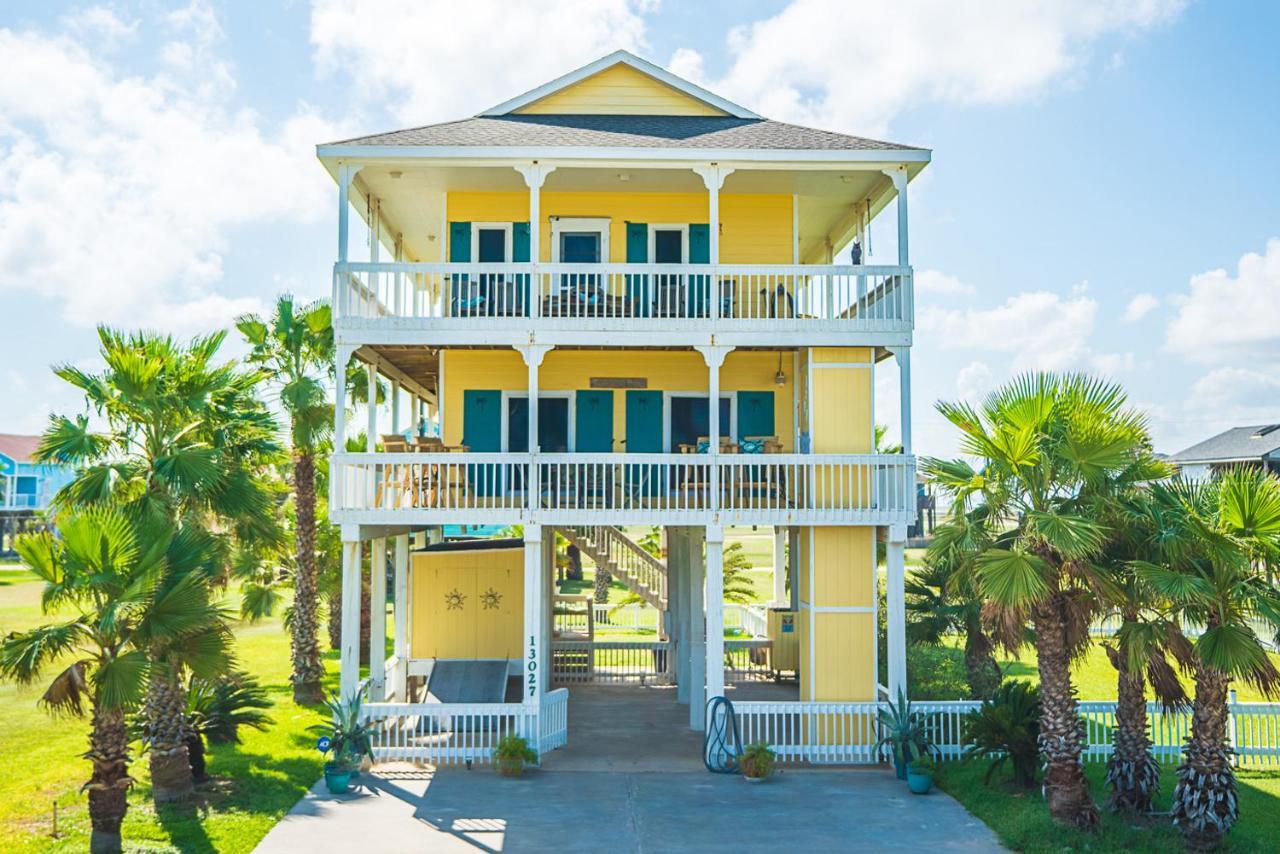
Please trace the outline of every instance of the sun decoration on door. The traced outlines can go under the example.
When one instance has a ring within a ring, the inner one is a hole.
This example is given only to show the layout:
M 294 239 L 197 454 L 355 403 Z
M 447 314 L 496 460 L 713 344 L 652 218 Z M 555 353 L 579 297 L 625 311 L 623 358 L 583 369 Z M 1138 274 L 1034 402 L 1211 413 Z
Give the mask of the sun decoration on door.
M 498 610 L 500 606 L 502 598 L 502 594 L 490 587 L 481 596 L 482 605 L 485 610 Z
M 463 593 L 456 588 L 445 594 L 445 603 L 448 610 L 462 610 L 464 606 L 466 597 Z

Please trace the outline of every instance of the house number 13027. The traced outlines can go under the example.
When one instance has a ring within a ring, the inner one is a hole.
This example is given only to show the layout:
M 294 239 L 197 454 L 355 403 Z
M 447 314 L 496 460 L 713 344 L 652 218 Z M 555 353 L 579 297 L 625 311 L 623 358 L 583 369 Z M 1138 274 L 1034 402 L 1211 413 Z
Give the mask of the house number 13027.
M 530 635 L 529 653 L 527 664 L 527 679 L 528 693 L 530 697 L 535 696 L 537 691 L 537 647 L 536 636 Z

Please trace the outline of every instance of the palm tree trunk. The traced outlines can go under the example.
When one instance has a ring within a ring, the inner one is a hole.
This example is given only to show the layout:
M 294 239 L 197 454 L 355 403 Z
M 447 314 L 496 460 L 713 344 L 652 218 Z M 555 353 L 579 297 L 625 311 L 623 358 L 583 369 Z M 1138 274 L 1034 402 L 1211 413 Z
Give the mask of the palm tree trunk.
M 1178 781 L 1173 792 L 1171 812 L 1175 823 L 1179 826 L 1189 847 L 1194 850 L 1212 850 L 1220 845 L 1224 835 L 1238 819 L 1235 778 L 1231 762 L 1232 750 L 1227 741 L 1228 694 L 1229 676 L 1218 670 L 1198 663 L 1195 674 L 1195 691 L 1191 729 L 1186 745 L 1184 760 L 1177 770 Z
M 146 727 L 154 802 L 159 803 L 183 800 L 194 793 L 194 785 L 187 740 L 192 730 L 187 715 L 187 693 L 180 679 L 172 673 L 156 673 L 150 681 L 146 706 Z
M 1106 783 L 1112 790 L 1109 805 L 1116 810 L 1141 815 L 1150 812 L 1153 798 L 1159 787 L 1159 766 L 1152 754 L 1147 725 L 1147 711 L 1144 674 L 1130 670 L 1125 649 L 1121 649 L 1115 657 L 1115 663 L 1118 669 L 1118 696 L 1113 737 L 1113 752 L 1107 763 Z
M 127 811 L 127 792 L 133 782 L 128 774 L 128 737 L 124 712 L 120 709 L 103 710 L 95 703 L 93 711 L 89 750 L 86 756 L 92 763 L 92 777 L 87 785 L 89 813 L 92 827 L 90 843 L 91 854 L 119 854 L 122 850 L 121 825 Z
M 294 610 L 291 628 L 292 677 L 294 701 L 300 704 L 316 704 L 323 699 L 322 681 L 324 672 L 318 641 L 318 600 L 316 558 L 315 485 L 314 458 L 311 453 L 297 452 L 294 458 L 294 474 L 296 501 L 296 565 Z
M 1003 675 L 994 654 L 994 645 L 981 627 L 979 619 L 975 613 L 973 620 L 968 621 L 965 636 L 964 662 L 968 684 L 973 698 L 983 700 L 992 698 L 1002 682 Z
M 608 602 L 612 576 L 608 571 L 598 566 L 595 573 L 594 594 L 594 601 L 598 604 L 603 604 Z
M 1044 791 L 1050 814 L 1056 821 L 1087 831 L 1096 831 L 1100 821 L 1098 809 L 1092 798 L 1081 760 L 1084 737 L 1083 726 L 1078 714 L 1077 701 L 1070 674 L 1070 658 L 1062 593 L 1056 593 L 1034 608 L 1032 615 L 1036 634 L 1035 644 L 1041 683 L 1040 750 L 1045 763 Z
M 206 782 L 209 778 L 207 772 L 207 766 L 204 741 L 202 736 L 197 732 L 193 731 L 188 737 L 186 741 L 193 780 L 196 783 Z

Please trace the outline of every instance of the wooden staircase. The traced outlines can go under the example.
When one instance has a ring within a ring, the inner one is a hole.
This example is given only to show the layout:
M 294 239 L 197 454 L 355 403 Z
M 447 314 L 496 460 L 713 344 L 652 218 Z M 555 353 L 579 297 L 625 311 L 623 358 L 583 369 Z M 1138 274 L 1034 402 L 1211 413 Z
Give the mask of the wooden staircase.
M 660 611 L 668 609 L 667 568 L 664 562 L 654 557 L 625 535 L 622 530 L 614 526 L 574 526 L 556 528 L 558 532 L 601 568 Z

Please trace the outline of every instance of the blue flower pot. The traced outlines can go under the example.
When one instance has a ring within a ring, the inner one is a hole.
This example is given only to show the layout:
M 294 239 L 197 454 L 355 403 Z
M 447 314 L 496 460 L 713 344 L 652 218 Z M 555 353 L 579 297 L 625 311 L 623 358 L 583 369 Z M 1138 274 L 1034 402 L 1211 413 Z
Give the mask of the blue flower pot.
M 919 773 L 908 769 L 906 776 L 909 789 L 912 793 L 921 795 L 929 793 L 933 786 L 934 779 L 932 773 Z
M 343 794 L 349 791 L 352 772 L 350 769 L 343 769 L 326 767 L 324 771 L 324 777 L 326 786 L 331 794 Z

